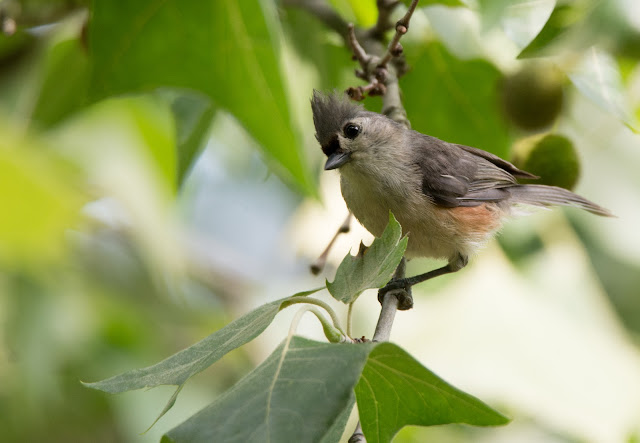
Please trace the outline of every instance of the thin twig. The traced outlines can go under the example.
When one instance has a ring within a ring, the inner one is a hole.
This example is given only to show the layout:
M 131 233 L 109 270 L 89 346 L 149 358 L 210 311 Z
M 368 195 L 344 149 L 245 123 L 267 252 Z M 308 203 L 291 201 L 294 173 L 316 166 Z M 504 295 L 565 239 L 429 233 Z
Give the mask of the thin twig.
M 385 55 L 380 62 L 378 66 L 381 67 L 385 67 L 392 58 L 400 56 L 403 52 L 402 47 L 399 42 L 402 37 L 406 34 L 409 28 L 409 24 L 412 16 L 417 6 L 419 0 L 412 0 L 412 1 L 406 13 L 395 25 L 396 32 L 389 46 Z
M 396 7 L 401 3 L 397 0 L 377 0 L 376 3 L 378 11 L 378 16 L 376 24 L 368 31 L 369 35 L 373 38 L 380 40 L 384 39 L 384 34 L 389 30 L 393 29 L 394 26 L 391 21 L 391 16 Z
M 400 93 L 397 87 L 398 77 L 406 72 L 406 65 L 402 56 L 403 50 L 399 41 L 408 31 L 410 21 L 419 0 L 412 0 L 407 12 L 396 24 L 396 32 L 393 39 L 385 50 L 382 45 L 382 40 L 380 36 L 372 32 L 360 33 L 360 42 L 357 36 L 358 32 L 352 24 L 348 24 L 348 32 L 345 40 L 352 51 L 354 59 L 358 61 L 362 69 L 356 70 L 356 76 L 368 81 L 368 85 L 348 88 L 346 92 L 353 100 L 362 100 L 367 94 L 371 96 L 380 95 L 384 97 L 388 95 L 388 89 L 393 89 L 392 103 L 384 106 L 382 112 L 389 117 L 409 127 L 409 123 L 400 101 Z M 393 59 L 394 63 L 390 63 Z
M 338 229 L 329 243 L 325 249 L 322 253 L 310 267 L 311 272 L 315 275 L 318 275 L 325 267 L 328 255 L 335 242 L 340 234 L 349 232 L 352 215 L 349 213 L 342 224 Z
M 371 56 L 367 54 L 363 47 L 359 43 L 355 33 L 355 28 L 353 24 L 349 22 L 348 27 L 348 42 L 354 57 L 360 64 L 362 68 L 366 71 L 368 69 L 368 65 L 371 60 Z

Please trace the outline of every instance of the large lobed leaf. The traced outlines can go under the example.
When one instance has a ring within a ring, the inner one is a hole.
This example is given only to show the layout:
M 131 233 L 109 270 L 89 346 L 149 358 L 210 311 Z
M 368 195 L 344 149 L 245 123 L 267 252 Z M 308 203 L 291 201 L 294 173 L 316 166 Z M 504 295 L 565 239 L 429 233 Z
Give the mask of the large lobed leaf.
M 206 144 L 208 132 L 215 113 L 215 107 L 207 97 L 189 91 L 162 90 L 158 92 L 170 105 L 176 126 L 177 170 L 177 182 L 179 186 L 183 183 L 191 167 Z
M 592 47 L 584 55 L 581 61 L 568 75 L 571 81 L 581 93 L 592 101 L 603 110 L 617 118 L 635 132 L 640 132 L 640 125 L 637 118 L 633 114 L 627 97 L 624 90 L 621 74 L 617 62 L 612 56 L 605 52 Z
M 457 422 L 484 426 L 505 424 L 508 420 L 475 398 L 454 388 L 426 369 L 395 345 L 389 343 L 343 344 L 324 344 L 293 336 L 276 349 L 266 361 L 207 407 L 168 433 L 162 441 L 187 442 L 254 442 L 307 441 L 338 442 L 352 408 L 354 387 L 365 435 L 368 442 L 389 441 L 399 429 L 408 424 L 430 425 Z
M 277 170 L 290 179 L 301 189 L 309 193 L 313 193 L 312 181 L 303 157 L 299 135 L 292 125 L 285 89 L 280 67 L 279 46 L 280 31 L 274 7 L 270 0 L 219 0 L 206 2 L 170 0 L 141 0 L 132 2 L 123 0 L 94 0 L 90 25 L 90 58 L 93 66 L 90 87 L 90 97 L 95 100 L 106 96 L 134 91 L 146 91 L 163 86 L 184 87 L 204 92 L 219 106 L 231 112 L 262 146 L 270 159 L 274 161 Z
M 404 48 L 412 71 L 399 80 L 403 91 L 417 91 L 403 97 L 407 113 L 415 130 L 447 141 L 471 146 L 485 150 L 504 158 L 508 157 L 510 138 L 507 126 L 500 112 L 497 85 L 502 76 L 495 66 L 484 60 L 461 61 L 455 58 L 439 43 L 428 43 Z
M 182 385 L 192 376 L 208 367 L 227 353 L 245 344 L 250 341 L 266 329 L 280 309 L 286 299 L 280 299 L 257 308 L 234 321 L 191 346 L 156 364 L 148 367 L 129 371 L 102 381 L 84 384 L 89 387 L 111 393 L 118 393 L 137 389 L 154 387 L 162 385 Z M 318 290 L 303 293 L 307 295 Z
M 31 116 L 32 120 L 42 127 L 49 127 L 59 122 L 85 105 L 88 86 L 90 69 L 88 59 L 81 42 L 78 38 L 70 38 L 56 42 L 44 51 L 42 71 L 40 75 L 41 81 L 39 93 Z
M 572 30 L 571 26 L 575 23 L 571 17 L 573 10 L 572 6 L 564 4 L 556 5 L 545 24 L 538 34 L 521 52 L 517 58 L 522 58 L 535 57 L 553 52 L 553 46 L 558 44 L 558 41 L 566 36 Z
M 329 344 L 316 342 L 294 336 L 282 344 L 263 363 L 210 405 L 168 433 L 167 440 L 178 442 L 296 442 L 337 441 L 334 436 L 340 437 L 353 404 L 352 390 L 358 379 L 372 345 Z
M 502 27 L 507 35 L 515 42 L 518 47 L 523 48 L 527 46 L 540 32 L 547 22 L 553 11 L 557 0 L 479 0 L 483 29 L 487 30 L 498 25 Z
M 402 228 L 393 215 L 390 212 L 388 225 L 380 238 L 376 238 L 367 250 L 355 256 L 347 254 L 338 268 L 333 282 L 327 282 L 327 288 L 333 297 L 345 303 L 351 303 L 366 289 L 382 287 L 390 280 L 404 253 L 408 240 L 406 236 L 402 238 Z
M 191 377 L 207 368 L 229 352 L 247 343 L 264 331 L 274 318 L 281 308 L 286 307 L 285 299 L 280 299 L 257 308 L 193 345 L 154 365 L 144 368 L 132 370 L 98 382 L 84 384 L 88 387 L 110 393 L 119 393 L 131 390 L 154 387 L 162 385 L 177 385 L 178 389 L 170 399 L 158 418 L 162 417 L 173 405 L 178 394 L 185 382 Z M 295 296 L 306 296 L 318 291 L 318 289 L 297 294 Z
M 636 3 L 622 0 L 586 0 L 570 2 L 558 2 L 543 28 L 533 41 L 520 53 L 519 58 L 536 57 L 550 55 L 561 55 L 565 53 L 585 50 L 595 45 L 616 54 L 636 59 L 640 58 L 640 46 L 637 42 L 640 38 L 640 30 L 632 18 L 637 16 Z
M 0 190 L 2 188 L 0 224 L 0 269 L 18 269 L 36 264 L 57 265 L 69 250 L 64 236 L 69 229 L 74 227 L 81 221 L 80 210 L 90 196 L 79 190 L 77 172 L 62 160 L 54 155 L 36 140 L 25 139 L 20 135 L 15 134 L 4 125 L 0 125 L 3 136 L 0 140 Z
M 429 426 L 452 423 L 464 423 L 479 426 L 491 426 L 507 424 L 509 420 L 476 398 L 452 386 L 427 369 L 402 349 L 392 343 L 381 343 L 370 353 L 359 382 L 355 388 L 361 424 L 368 443 L 389 442 L 400 429 L 407 425 Z
M 423 7 L 431 5 L 440 5 L 452 7 L 462 7 L 467 6 L 463 0 L 425 0 L 418 3 L 418 7 Z M 411 2 L 411 0 L 402 0 L 408 6 Z

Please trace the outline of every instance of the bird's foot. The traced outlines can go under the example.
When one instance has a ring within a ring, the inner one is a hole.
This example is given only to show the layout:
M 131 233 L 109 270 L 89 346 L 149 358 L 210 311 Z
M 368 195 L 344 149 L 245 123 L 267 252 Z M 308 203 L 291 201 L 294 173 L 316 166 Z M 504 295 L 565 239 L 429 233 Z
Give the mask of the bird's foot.
M 396 280 L 392 280 L 385 286 L 378 291 L 378 301 L 382 304 L 385 295 L 388 293 L 398 298 L 398 310 L 410 310 L 413 306 L 413 300 L 411 288 L 404 279 L 398 279 Z

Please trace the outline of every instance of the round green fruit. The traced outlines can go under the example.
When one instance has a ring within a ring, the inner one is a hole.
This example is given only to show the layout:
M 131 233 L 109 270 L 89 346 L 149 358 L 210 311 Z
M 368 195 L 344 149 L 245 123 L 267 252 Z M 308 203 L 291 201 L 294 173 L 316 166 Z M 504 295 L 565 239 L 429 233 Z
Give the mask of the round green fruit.
M 521 141 L 514 146 L 513 162 L 521 169 L 539 176 L 539 180 L 521 180 L 521 182 L 537 183 L 561 187 L 570 190 L 574 188 L 580 176 L 580 162 L 573 143 L 567 138 L 561 135 L 549 134 L 547 135 L 530 137 Z
M 501 89 L 501 94 L 503 109 L 508 119 L 521 128 L 527 130 L 535 130 L 547 127 L 554 122 L 562 110 L 564 101 L 563 86 L 563 74 L 553 65 L 537 63 L 527 65 L 519 71 L 506 77 L 503 81 Z

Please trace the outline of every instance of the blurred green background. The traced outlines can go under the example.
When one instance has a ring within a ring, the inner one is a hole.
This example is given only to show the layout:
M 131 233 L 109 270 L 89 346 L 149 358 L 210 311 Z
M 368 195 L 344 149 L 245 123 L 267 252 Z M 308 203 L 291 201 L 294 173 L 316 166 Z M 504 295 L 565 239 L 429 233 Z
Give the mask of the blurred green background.
M 335 173 L 322 173 L 323 156 L 315 141 L 309 102 L 312 89 L 341 89 L 360 84 L 340 37 L 304 11 L 269 0 L 234 1 L 6 0 L 0 2 L 0 438 L 8 442 L 152 442 L 229 388 L 274 349 L 288 329 L 291 312 L 284 311 L 263 336 L 219 361 L 186 385 L 173 409 L 145 434 L 172 392 L 172 388 L 112 396 L 82 387 L 80 381 L 94 381 L 154 363 L 196 341 L 259 304 L 321 285 L 348 251 L 370 235 L 357 225 L 337 242 L 324 275 L 313 277 L 307 269 L 347 214 Z M 625 0 L 530 0 L 422 1 L 403 44 L 411 70 L 400 80 L 407 112 L 414 129 L 451 141 L 489 150 L 541 176 L 544 182 L 568 187 L 610 209 L 618 218 L 604 219 L 574 210 L 541 211 L 512 221 L 462 272 L 416 287 L 416 309 L 400 313 L 391 337 L 446 380 L 496 406 L 515 420 L 498 430 L 455 426 L 401 430 L 397 442 L 622 442 L 640 439 L 640 173 L 640 67 L 640 5 Z M 375 0 L 330 0 L 332 6 L 363 28 L 376 20 Z M 354 335 L 372 335 L 379 307 L 373 292 L 356 303 Z M 298 333 L 320 339 L 322 329 L 308 318 Z M 411 261 L 408 273 L 419 273 L 438 264 L 433 260 Z M 365 106 L 379 111 L 380 99 L 366 99 Z

